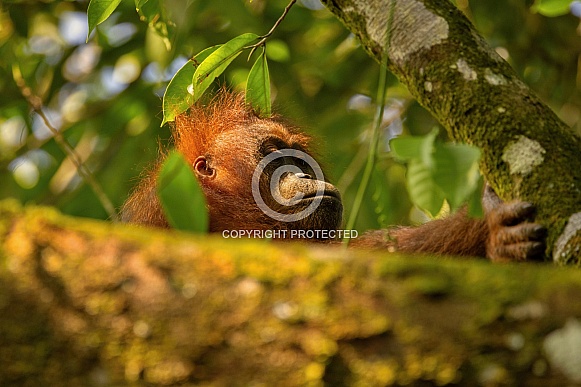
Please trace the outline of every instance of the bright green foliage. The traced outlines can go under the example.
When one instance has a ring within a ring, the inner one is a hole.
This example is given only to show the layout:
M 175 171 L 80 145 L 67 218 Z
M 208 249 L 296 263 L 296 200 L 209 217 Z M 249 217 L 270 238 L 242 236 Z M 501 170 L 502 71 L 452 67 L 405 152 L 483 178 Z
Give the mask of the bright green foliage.
M 258 35 L 250 33 L 246 33 L 232 39 L 223 45 L 205 59 L 196 70 L 193 79 L 193 92 L 194 102 L 198 100 L 212 83 L 215 78 L 224 72 L 228 66 L 245 48 L 258 39 Z
M 262 53 L 258 58 L 252 68 L 248 76 L 245 95 L 247 104 L 255 108 L 262 117 L 269 117 L 271 113 L 270 79 L 267 61 L 264 49 Z
M 194 102 L 192 81 L 196 68 L 200 62 L 204 60 L 212 53 L 221 46 L 217 45 L 203 50 L 183 65 L 176 73 L 169 83 L 165 91 L 163 98 L 163 118 L 161 126 L 168 122 L 174 121 L 176 116 L 187 110 Z
M 422 137 L 398 138 L 391 142 L 392 150 L 396 158 L 408 162 L 407 181 L 412 202 L 432 216 L 436 216 L 440 211 L 446 200 L 453 211 L 470 199 L 472 213 L 478 213 L 478 201 L 472 201 L 472 197 L 480 197 L 482 184 L 478 169 L 478 163 L 480 156 L 480 149 L 467 145 L 435 142 L 437 131 L 433 130 L 429 135 Z
M 468 213 L 471 217 L 475 217 L 479 218 L 483 217 L 484 213 L 482 205 L 482 197 L 479 193 L 483 192 L 484 185 L 484 181 L 482 178 L 478 180 L 478 185 L 470 196 L 467 203 Z
M 434 217 L 439 213 L 444 204 L 445 196 L 441 189 L 434 178 L 434 171 L 418 159 L 410 159 L 407 171 L 407 181 L 409 194 L 412 202 L 431 216 Z
M 166 159 L 160 171 L 157 183 L 159 197 L 166 217 L 172 227 L 182 230 L 200 233 L 204 233 L 208 231 L 209 220 L 204 193 L 186 160 L 180 153 L 174 151 Z
M 563 15 L 568 14 L 571 0 L 536 0 L 530 9 L 534 12 L 537 12 L 545 16 L 554 17 Z
M 435 143 L 433 156 L 434 164 L 434 172 L 433 176 L 439 187 L 441 187 L 452 209 L 457 209 L 470 198 L 473 193 L 480 197 L 481 192 L 476 189 L 481 185 L 479 184 L 480 176 L 478 166 L 481 151 L 477 148 L 466 144 L 442 143 Z
M 410 137 L 393 139 L 390 144 L 396 158 L 404 161 L 416 159 L 419 160 L 428 167 L 433 167 L 433 161 L 432 157 L 434 144 L 438 131 L 433 129 L 428 135 L 421 137 Z
M 171 43 L 173 32 L 173 24 L 167 19 L 165 10 L 163 6 L 162 0 L 135 0 L 136 9 L 142 21 L 147 22 L 150 27 L 153 28 L 162 39 L 168 51 L 171 49 Z
M 191 72 L 167 82 L 194 54 L 214 45 L 226 42 L 246 32 L 266 33 L 283 11 L 289 0 L 249 1 L 232 0 L 160 2 L 166 14 L 159 14 L 176 23 L 176 33 L 171 40 L 173 48 L 169 53 L 149 23 L 158 0 L 139 3 L 144 22 L 138 19 L 135 0 L 119 2 L 92 0 L 88 14 L 93 38 L 85 45 L 87 31 L 71 27 L 70 21 L 86 26 L 87 2 L 57 0 L 29 2 L 4 1 L 0 10 L 0 152 L 0 198 L 17 198 L 20 202 L 52 205 L 69 215 L 103 219 L 109 218 L 94 194 L 78 176 L 70 160 L 43 128 L 42 122 L 30 109 L 13 79 L 12 68 L 16 63 L 32 92 L 40 97 L 52 123 L 79 152 L 116 207 L 120 207 L 143 171 L 157 159 L 159 143 L 168 144 L 170 136 L 168 125 L 160 126 L 160 122 L 188 108 L 193 99 L 187 88 L 192 82 L 195 69 L 191 61 L 185 67 Z M 357 95 L 376 95 L 378 66 L 361 48 L 357 41 L 328 10 L 307 8 L 310 2 L 298 2 L 266 43 L 273 109 L 317 139 L 316 149 L 330 181 L 340 186 L 347 220 L 361 178 L 368 147 L 366 133 L 375 108 L 373 103 L 355 106 L 349 102 Z M 554 18 L 531 12 L 530 5 L 534 2 L 489 0 L 485 1 L 458 2 L 487 40 L 506 53 L 519 78 L 534 89 L 576 132 L 581 133 L 579 106 L 581 91 L 573 80 L 578 79 L 578 18 L 572 15 Z M 359 231 L 381 227 L 374 211 L 381 204 L 390 224 L 409 223 L 409 196 L 405 188 L 404 166 L 382 157 L 380 176 L 373 176 L 355 226 Z M 424 134 L 437 123 L 410 96 L 406 88 L 392 79 L 387 92 L 387 101 L 400 101 L 404 106 L 398 114 L 404 131 L 416 136 Z M 218 78 L 220 83 L 236 91 L 243 91 L 252 62 L 246 61 L 249 50 L 244 50 Z M 483 96 L 482 105 L 494 103 L 490 96 Z M 175 104 L 183 98 L 185 103 L 179 109 Z M 161 97 L 166 87 L 163 114 Z
M 88 26 L 89 26 L 87 38 L 97 25 L 101 24 L 104 21 L 113 13 L 118 6 L 122 0 L 91 0 L 89 4 L 87 12 L 88 18 Z
M 141 20 L 145 22 L 156 31 L 158 35 L 162 38 L 167 50 L 171 50 L 171 41 L 173 37 L 173 23 L 167 19 L 165 10 L 160 0 L 135 0 L 135 6 Z M 89 4 L 87 12 L 88 20 L 88 30 L 87 41 L 89 36 L 96 26 L 107 20 L 120 4 L 122 0 L 91 0 Z
M 188 89 L 192 85 L 191 81 L 193 77 L 196 68 L 192 60 L 188 60 L 176 73 L 169 83 L 165 91 L 163 98 L 163 119 L 161 125 L 162 127 L 165 123 L 174 121 L 177 116 L 188 109 L 193 102 L 193 96 Z

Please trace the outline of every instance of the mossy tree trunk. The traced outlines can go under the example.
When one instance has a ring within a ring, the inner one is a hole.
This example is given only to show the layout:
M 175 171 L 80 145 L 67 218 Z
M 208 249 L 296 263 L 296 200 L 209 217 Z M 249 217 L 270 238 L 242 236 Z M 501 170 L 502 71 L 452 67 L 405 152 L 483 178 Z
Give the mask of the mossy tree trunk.
M 358 37 L 369 54 L 379 62 L 384 59 L 386 32 L 389 27 L 391 37 L 388 50 L 388 68 L 407 86 L 411 93 L 447 130 L 452 139 L 478 146 L 482 151 L 481 172 L 503 200 L 518 199 L 533 202 L 538 206 L 538 221 L 549 228 L 547 255 L 557 262 L 579 264 L 581 260 L 581 141 L 519 78 L 511 68 L 482 38 L 463 14 L 448 0 L 395 0 L 392 23 L 388 26 L 390 0 L 323 0 L 327 7 Z
M 0 386 L 149 386 L 153 385 L 272 386 L 373 386 L 398 385 L 568 385 L 581 382 L 581 303 L 577 302 L 581 281 L 577 271 L 543 265 L 493 265 L 486 261 L 460 261 L 347 251 L 338 246 L 317 247 L 291 243 L 279 244 L 256 240 L 231 240 L 209 236 L 201 237 L 62 216 L 49 208 L 22 208 L 14 204 L 0 202 Z

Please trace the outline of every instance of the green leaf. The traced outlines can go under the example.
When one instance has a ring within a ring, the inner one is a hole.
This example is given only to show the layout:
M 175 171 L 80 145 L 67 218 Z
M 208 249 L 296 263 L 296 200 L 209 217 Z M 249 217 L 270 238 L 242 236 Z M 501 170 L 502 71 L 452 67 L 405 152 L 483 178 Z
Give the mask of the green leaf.
M 436 144 L 435 150 L 433 157 L 435 167 L 433 173 L 433 178 L 441 189 L 449 203 L 452 210 L 458 209 L 469 197 L 478 186 L 480 174 L 479 173 L 478 164 L 480 157 L 480 151 L 478 148 L 464 144 L 456 144 L 446 143 L 444 144 Z
M 91 0 L 88 6 L 87 14 L 88 18 L 88 31 L 87 40 L 88 42 L 89 36 L 96 26 L 100 24 L 106 20 L 114 11 L 118 6 L 122 0 Z
M 221 74 L 227 67 L 242 51 L 246 47 L 259 38 L 257 34 L 247 33 L 232 39 L 223 45 L 205 59 L 196 70 L 193 77 L 194 91 L 193 95 L 195 101 L 199 99 L 211 84 L 215 78 Z
M 407 179 L 410 196 L 413 203 L 422 209 L 426 211 L 433 217 L 438 214 L 444 203 L 445 197 L 439 186 L 434 179 L 432 170 L 419 160 L 414 159 L 409 162 L 407 173 Z
M 161 126 L 168 122 L 174 121 L 177 116 L 185 111 L 193 104 L 194 100 L 193 95 L 192 80 L 197 66 L 211 54 L 221 46 L 217 45 L 205 49 L 196 55 L 182 66 L 176 73 L 170 81 L 164 93 L 163 100 L 163 119 Z
M 201 51 L 195 55 L 192 59 L 196 68 L 207 58 L 219 48 L 223 45 L 215 45 L 207 48 Z
M 441 143 L 435 142 L 437 131 L 432 131 L 429 135 L 422 137 L 406 137 L 393 140 L 390 144 L 393 152 L 396 157 L 408 162 L 407 183 L 411 198 L 413 203 L 433 216 L 440 212 L 444 198 L 454 211 L 469 200 L 474 200 L 473 195 L 481 195 L 481 179 L 478 167 L 481 152 L 478 148 L 463 144 Z M 478 212 L 477 203 L 470 203 L 473 212 Z
M 161 168 L 157 182 L 157 192 L 165 215 L 172 227 L 182 230 L 200 233 L 206 233 L 208 230 L 209 220 L 204 193 L 186 160 L 179 152 L 173 151 L 164 162 Z
M 246 100 L 246 104 L 251 106 L 259 112 L 261 117 L 269 117 L 271 113 L 270 78 L 266 56 L 264 50 L 251 69 L 247 80 L 245 96 Z
M 481 218 L 485 215 L 482 206 L 482 195 L 484 183 L 482 176 L 479 177 L 478 182 L 476 187 L 468 199 L 468 212 L 469 216 L 476 218 Z
M 571 0 L 536 0 L 532 6 L 531 11 L 536 13 L 537 12 L 545 16 L 552 17 L 560 16 L 569 13 L 570 8 Z
M 390 146 L 393 156 L 402 161 L 409 161 L 414 159 L 422 161 L 427 167 L 432 167 L 432 156 L 434 149 L 434 144 L 438 131 L 434 128 L 428 135 L 420 137 L 399 137 L 390 141 Z
M 150 27 L 161 37 L 165 46 L 168 51 L 171 50 L 171 42 L 173 39 L 174 24 L 167 19 L 165 9 L 161 0 L 135 0 L 135 6 L 141 20 L 147 22 Z

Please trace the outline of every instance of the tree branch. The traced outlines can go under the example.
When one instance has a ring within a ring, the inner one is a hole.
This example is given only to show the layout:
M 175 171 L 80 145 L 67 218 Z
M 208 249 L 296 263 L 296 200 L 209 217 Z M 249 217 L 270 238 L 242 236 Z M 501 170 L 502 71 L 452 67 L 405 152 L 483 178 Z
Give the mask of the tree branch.
M 0 385 L 182 385 L 186 384 L 295 386 L 312 384 L 381 386 L 394 384 L 481 385 L 566 385 L 579 382 L 577 340 L 581 326 L 574 316 L 581 316 L 581 303 L 577 302 L 581 281 L 577 271 L 565 271 L 546 265 L 493 265 L 484 261 L 462 261 L 355 252 L 336 246 L 319 247 L 259 240 L 226 240 L 218 236 L 194 236 L 63 216 L 48 208 L 21 207 L 15 202 L 0 202 Z
M 462 13 L 449 0 L 395 0 L 390 46 L 387 52 L 389 69 L 406 85 L 411 93 L 447 130 L 452 139 L 478 146 L 482 149 L 481 172 L 503 200 L 519 199 L 535 203 L 538 208 L 538 220 L 549 228 L 547 256 L 560 263 L 581 263 L 581 141 L 517 76 L 507 63 L 491 49 Z M 385 55 L 383 38 L 386 34 L 389 0 L 323 0 L 324 4 L 360 39 L 365 50 L 380 63 Z
M 20 90 L 22 95 L 27 101 L 32 110 L 42 119 L 45 125 L 51 132 L 57 143 L 69 158 L 76 168 L 78 173 L 85 182 L 88 183 L 112 221 L 117 222 L 119 219 L 115 208 L 99 183 L 85 165 L 79 155 L 58 129 L 54 127 L 44 112 L 41 99 L 33 93 L 31 89 L 27 86 L 18 66 L 13 66 L 13 76 L 16 83 Z

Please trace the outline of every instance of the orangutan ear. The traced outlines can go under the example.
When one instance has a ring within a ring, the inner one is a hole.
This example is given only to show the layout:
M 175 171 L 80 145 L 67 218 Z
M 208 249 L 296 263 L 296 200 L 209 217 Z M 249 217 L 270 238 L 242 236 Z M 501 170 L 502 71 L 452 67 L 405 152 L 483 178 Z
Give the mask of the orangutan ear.
M 209 162 L 205 156 L 200 156 L 196 158 L 196 159 L 193 163 L 194 170 L 197 176 L 205 178 L 213 178 L 215 175 L 215 171 L 214 169 L 210 167 Z

